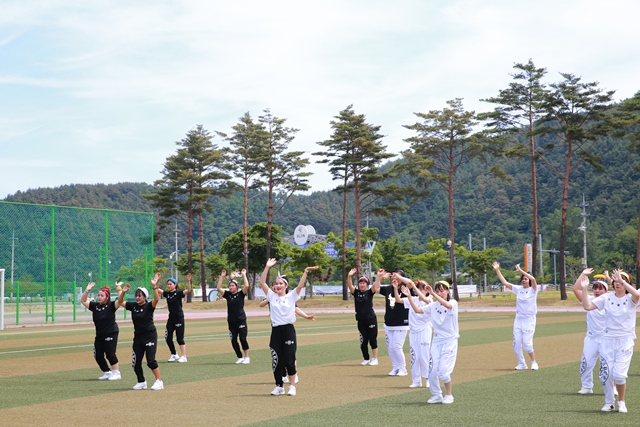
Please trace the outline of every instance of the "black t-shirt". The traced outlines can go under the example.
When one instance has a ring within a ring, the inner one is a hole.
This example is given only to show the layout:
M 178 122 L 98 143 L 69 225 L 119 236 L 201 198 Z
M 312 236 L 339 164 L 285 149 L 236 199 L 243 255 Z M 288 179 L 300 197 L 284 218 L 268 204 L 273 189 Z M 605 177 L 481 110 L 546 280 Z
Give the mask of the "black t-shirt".
M 352 294 L 354 297 L 354 301 L 356 316 L 356 320 L 366 320 L 375 319 L 376 315 L 373 306 L 373 299 L 374 293 L 370 288 L 363 292 L 356 288 Z
M 89 302 L 89 310 L 93 312 L 92 316 L 96 331 L 96 336 L 103 337 L 116 332 L 120 332 L 116 321 L 115 314 L 117 310 L 115 306 L 115 302 L 110 302 L 107 304 L 99 304 L 96 302 Z
M 169 318 L 172 319 L 184 318 L 184 313 L 182 309 L 182 300 L 185 296 L 183 290 L 178 290 L 171 292 L 164 292 L 167 301 L 167 305 L 169 312 Z
M 143 334 L 143 333 L 155 331 L 156 329 L 153 319 L 153 314 L 155 309 L 152 304 L 152 302 L 148 302 L 142 305 L 135 302 L 126 302 L 125 306 L 126 310 L 133 312 L 131 316 L 134 327 L 134 333 L 138 333 Z
M 409 310 L 405 308 L 403 304 L 399 303 L 395 303 L 393 309 L 390 304 L 389 295 L 393 295 L 394 290 L 391 285 L 380 286 L 380 294 L 384 296 L 386 301 L 384 321 L 385 325 L 390 326 L 408 326 L 408 318 Z M 399 294 L 403 297 L 405 295 Z
M 243 291 L 239 289 L 234 295 L 229 290 L 225 290 L 221 298 L 227 299 L 228 314 L 228 322 L 237 322 L 246 320 L 246 315 L 244 309 L 244 303 L 245 295 Z

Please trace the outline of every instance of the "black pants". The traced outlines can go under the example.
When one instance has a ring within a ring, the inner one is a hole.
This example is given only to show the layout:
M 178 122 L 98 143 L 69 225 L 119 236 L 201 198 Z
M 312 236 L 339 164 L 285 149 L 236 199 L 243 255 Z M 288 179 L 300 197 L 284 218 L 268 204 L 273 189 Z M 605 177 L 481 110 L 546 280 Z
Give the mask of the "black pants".
M 370 345 L 372 350 L 378 348 L 377 342 L 378 328 L 377 323 L 377 319 L 373 319 L 357 320 L 358 329 L 360 336 L 360 341 L 361 349 L 364 360 L 370 360 L 369 355 L 368 349 L 368 345 Z
M 171 354 L 177 354 L 175 346 L 173 342 L 173 335 L 175 331 L 177 344 L 180 345 L 185 345 L 184 337 L 185 327 L 184 320 L 184 316 L 176 319 L 168 318 L 165 331 L 165 340 L 170 350 Z
M 286 374 L 290 376 L 296 374 L 296 365 L 295 367 L 297 345 L 295 329 L 293 323 L 280 326 L 272 327 L 272 331 L 269 345 L 272 357 L 272 367 L 274 374 L 275 384 L 278 386 L 283 386 L 283 378 Z
M 118 359 L 116 355 L 116 351 L 119 332 L 115 332 L 108 335 L 100 337 L 96 336 L 94 342 L 94 358 L 103 372 L 107 372 L 110 371 L 109 363 L 112 366 L 118 363 Z M 106 363 L 108 359 L 109 364 Z
M 156 359 L 157 343 L 157 331 L 155 330 L 138 334 L 140 333 L 135 332 L 132 350 L 132 365 L 138 382 L 143 382 L 145 379 L 142 368 L 142 360 L 146 355 L 147 365 L 152 370 L 157 368 L 158 366 Z
M 235 322 L 228 321 L 228 326 L 230 333 L 230 338 L 232 346 L 238 358 L 242 358 L 243 354 L 240 349 L 241 344 L 243 350 L 248 350 L 249 346 L 247 340 L 248 331 L 247 327 L 246 320 Z M 238 344 L 238 337 L 240 339 L 240 345 Z

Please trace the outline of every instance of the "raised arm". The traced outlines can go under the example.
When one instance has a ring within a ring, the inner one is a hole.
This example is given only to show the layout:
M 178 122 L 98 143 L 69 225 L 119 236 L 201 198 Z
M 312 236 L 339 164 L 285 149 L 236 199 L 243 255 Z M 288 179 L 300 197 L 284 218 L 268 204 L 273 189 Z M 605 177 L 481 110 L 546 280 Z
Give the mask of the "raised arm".
M 537 282 L 534 276 L 525 271 L 520 268 L 520 264 L 516 264 L 516 271 L 517 271 L 529 279 L 531 287 L 536 291 L 537 291 Z
M 510 283 L 506 281 L 500 270 L 500 265 L 498 262 L 494 262 L 492 265 L 496 273 L 499 280 L 503 286 L 510 290 L 511 290 L 513 285 Z M 434 295 L 435 298 L 435 294 L 431 294 Z
M 587 297 L 588 291 L 589 280 L 588 276 L 581 274 L 574 285 L 575 286 L 579 284 L 581 288 L 581 292 L 584 297 L 582 299 L 583 308 L 587 311 L 589 311 L 597 309 L 597 306 Z
M 299 295 L 306 282 L 307 275 L 309 271 L 316 270 L 320 267 L 318 266 L 312 266 L 310 267 L 306 267 L 298 285 L 295 289 L 295 290 L 298 294 Z
M 115 305 L 116 305 L 116 308 L 119 308 L 121 306 L 125 306 L 124 299 L 124 297 L 126 293 L 130 288 L 130 283 L 129 285 L 128 283 L 124 285 L 121 292 L 119 292 L 118 297 L 118 299 Z
M 226 270 L 222 270 L 219 276 L 218 284 L 217 285 L 218 297 L 220 297 L 221 298 L 224 293 L 224 290 L 222 286 L 222 283 L 226 275 Z
M 574 294 L 581 303 L 582 303 L 583 294 L 582 291 L 582 287 L 581 285 L 583 276 L 586 276 L 588 281 L 588 277 L 591 273 L 592 275 L 593 269 L 591 268 L 586 268 L 588 269 L 584 269 L 574 284 L 573 289 Z
M 383 269 L 378 269 L 376 276 L 376 278 L 372 287 L 372 291 L 375 293 L 380 293 L 380 288 L 382 279 L 386 277 L 389 277 L 389 273 L 388 273 Z
M 450 310 L 453 306 L 451 302 L 444 299 L 437 294 L 428 283 L 427 286 L 427 292 L 429 292 L 429 294 L 433 296 L 436 301 L 441 302 L 439 303 Z
M 625 289 L 632 297 L 634 304 L 637 304 L 640 299 L 640 292 L 624 280 L 620 270 L 613 270 L 613 278 L 624 286 Z
M 161 277 L 160 273 L 156 273 L 154 277 L 155 278 L 151 280 L 151 282 L 153 286 L 153 294 L 152 307 L 156 307 L 158 303 L 159 299 L 159 295 L 158 290 L 159 284 L 158 286 Z
M 402 293 L 407 297 L 406 299 L 410 304 L 413 310 L 417 313 L 424 313 L 424 312 L 421 307 L 418 306 L 415 302 L 411 295 L 410 289 L 406 287 L 402 288 Z
M 267 295 L 268 294 L 269 288 L 267 284 L 267 280 L 270 268 L 276 264 L 276 259 L 274 258 L 270 258 L 267 262 L 264 269 L 262 275 L 261 273 L 260 284 L 262 289 L 265 295 Z
M 355 292 L 355 288 L 353 284 L 353 275 L 358 271 L 356 270 L 358 269 L 354 268 L 350 270 L 348 274 L 347 282 L 349 289 L 349 290 L 352 294 Z
M 183 294 L 186 295 L 191 293 L 192 291 L 192 275 L 193 274 L 189 273 L 186 275 L 187 285 L 187 289 L 183 291 Z M 161 292 L 161 289 L 160 290 Z
M 242 268 L 241 273 L 243 277 L 244 285 L 242 289 L 243 294 L 246 295 L 248 294 L 249 286 L 249 281 L 247 275 L 246 269 Z
M 82 294 L 81 299 L 81 304 L 87 308 L 89 308 L 90 303 L 88 300 L 88 294 L 95 285 L 95 282 L 92 282 L 88 284 L 86 289 L 85 290 Z

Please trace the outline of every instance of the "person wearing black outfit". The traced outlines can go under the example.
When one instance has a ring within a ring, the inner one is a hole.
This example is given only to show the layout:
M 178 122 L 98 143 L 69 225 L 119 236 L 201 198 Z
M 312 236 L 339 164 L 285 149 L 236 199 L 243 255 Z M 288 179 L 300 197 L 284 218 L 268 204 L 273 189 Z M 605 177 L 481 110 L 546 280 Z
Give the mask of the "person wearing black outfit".
M 92 312 L 92 316 L 96 331 L 96 335 L 94 341 L 94 357 L 103 373 L 99 380 L 120 380 L 121 376 L 118 360 L 116 353 L 119 331 L 115 318 L 115 313 L 120 306 L 118 301 L 110 302 L 110 289 L 106 286 L 100 289 L 98 293 L 98 302 L 88 301 L 87 298 L 89 293 L 94 287 L 96 283 L 90 282 L 81 297 L 81 304 Z
M 153 390 L 160 390 L 164 389 L 164 384 L 160 376 L 160 372 L 158 364 L 156 360 L 157 340 L 157 331 L 153 319 L 153 314 L 159 300 L 158 287 L 158 283 L 161 275 L 157 272 L 151 282 L 153 286 L 154 293 L 154 297 L 152 301 L 147 301 L 149 295 L 147 289 L 140 287 L 135 290 L 135 302 L 128 302 L 124 303 L 124 295 L 130 289 L 130 285 L 126 284 L 119 295 L 118 301 L 120 305 L 124 305 L 127 310 L 132 312 L 131 318 L 134 326 L 134 330 L 132 364 L 137 377 L 137 384 L 132 388 L 135 390 L 147 389 L 147 385 L 142 368 L 142 358 L 146 356 L 147 365 L 152 371 L 156 379 L 155 384 L 150 388 Z
M 239 290 L 237 281 L 232 278 L 229 282 L 227 291 L 222 288 L 223 279 L 226 277 L 226 270 L 222 270 L 218 282 L 217 289 L 220 297 L 227 300 L 228 317 L 227 319 L 232 347 L 236 354 L 237 358 L 236 364 L 250 364 L 249 349 L 249 345 L 247 341 L 248 330 L 246 320 L 246 314 L 244 310 L 244 301 L 249 289 L 249 282 L 246 275 L 246 270 L 242 268 L 242 273 L 244 284 L 243 288 Z M 240 348 L 241 345 L 244 352 L 244 358 Z M 238 337 L 240 341 L 238 345 Z
M 191 278 L 191 273 L 186 274 L 187 284 L 187 290 L 178 289 L 178 284 L 176 279 L 172 277 L 167 279 L 167 285 L 168 291 L 158 290 L 161 295 L 164 295 L 167 300 L 167 307 L 169 311 L 165 332 L 165 340 L 169 348 L 171 355 L 167 362 L 177 361 L 180 363 L 187 363 L 186 346 L 184 339 L 185 326 L 184 315 L 182 308 L 182 301 L 185 296 L 191 293 L 192 289 Z M 176 340 L 179 346 L 181 355 L 178 356 L 173 340 L 174 331 L 176 335 Z
M 369 287 L 370 282 L 368 278 L 363 276 L 358 279 L 358 287 L 354 287 L 352 277 L 357 272 L 356 268 L 349 270 L 347 282 L 351 293 L 354 297 L 354 301 L 358 331 L 359 331 L 361 348 L 363 360 L 360 364 L 364 366 L 369 365 L 373 366 L 378 365 L 378 346 L 377 342 L 378 330 L 377 318 L 373 306 L 373 302 L 374 290 Z M 368 348 L 370 344 L 373 356 L 370 360 Z

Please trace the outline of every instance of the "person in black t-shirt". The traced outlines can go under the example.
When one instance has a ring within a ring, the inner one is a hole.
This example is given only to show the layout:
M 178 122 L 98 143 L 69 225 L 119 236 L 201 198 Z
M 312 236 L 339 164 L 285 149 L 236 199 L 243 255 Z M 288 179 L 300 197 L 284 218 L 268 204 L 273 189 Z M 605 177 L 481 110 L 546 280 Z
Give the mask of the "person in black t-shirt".
M 168 278 L 166 284 L 167 284 L 168 292 L 158 288 L 159 295 L 164 295 L 167 301 L 167 307 L 169 311 L 169 316 L 167 320 L 165 332 L 165 340 L 169 348 L 171 355 L 167 362 L 177 361 L 180 363 L 187 363 L 186 346 L 184 339 L 185 326 L 184 315 L 182 308 L 182 299 L 192 292 L 191 273 L 186 274 L 187 284 L 187 290 L 178 289 L 178 283 L 176 279 L 172 277 Z M 176 340 L 179 346 L 181 355 L 178 357 L 173 340 L 174 331 L 176 334 Z
M 248 332 L 246 318 L 246 314 L 244 310 L 244 301 L 249 289 L 249 282 L 246 275 L 246 269 L 241 270 L 244 282 L 243 288 L 239 290 L 237 280 L 231 279 L 228 284 L 228 290 L 222 289 L 222 283 L 226 275 L 226 270 L 221 271 L 217 287 L 218 292 L 220 297 L 227 300 L 228 317 L 228 325 L 232 347 L 236 354 L 237 358 L 236 364 L 250 364 L 249 349 L 249 345 L 247 341 Z M 244 352 L 244 358 L 240 348 L 241 345 Z M 238 337 L 240 341 L 238 345 Z
M 353 275 L 358 272 L 356 268 L 349 270 L 347 282 L 351 293 L 354 297 L 354 301 L 358 331 L 360 335 L 360 341 L 363 358 L 362 366 L 371 365 L 373 366 L 378 365 L 378 346 L 377 342 L 378 330 L 377 318 L 373 306 L 373 297 L 375 293 L 374 289 L 369 287 L 370 282 L 368 278 L 363 276 L 358 279 L 358 287 L 353 286 Z M 370 360 L 368 349 L 370 344 L 373 356 Z
M 115 318 L 115 314 L 120 305 L 118 301 L 110 302 L 110 289 L 106 286 L 100 289 L 98 293 L 98 302 L 89 302 L 87 299 L 88 294 L 94 287 L 96 283 L 90 282 L 81 297 L 81 304 L 92 312 L 92 316 L 96 331 L 96 335 L 94 341 L 94 357 L 103 373 L 99 380 L 120 380 L 121 376 L 118 360 L 116 353 L 119 331 Z
M 153 390 L 162 390 L 164 387 L 156 357 L 157 343 L 157 331 L 153 319 L 153 314 L 159 300 L 158 289 L 158 283 L 161 275 L 157 272 L 151 282 L 153 286 L 154 293 L 154 297 L 152 301 L 147 301 L 149 295 L 147 289 L 140 287 L 135 290 L 135 302 L 130 302 L 124 303 L 124 295 L 130 289 L 130 285 L 126 284 L 119 295 L 118 301 L 120 305 L 124 305 L 127 310 L 132 312 L 131 318 L 134 326 L 132 364 L 137 377 L 137 384 L 132 388 L 135 390 L 147 389 L 147 384 L 143 373 L 142 364 L 142 358 L 146 356 L 147 365 L 152 371 L 156 379 L 155 384 L 150 388 Z

